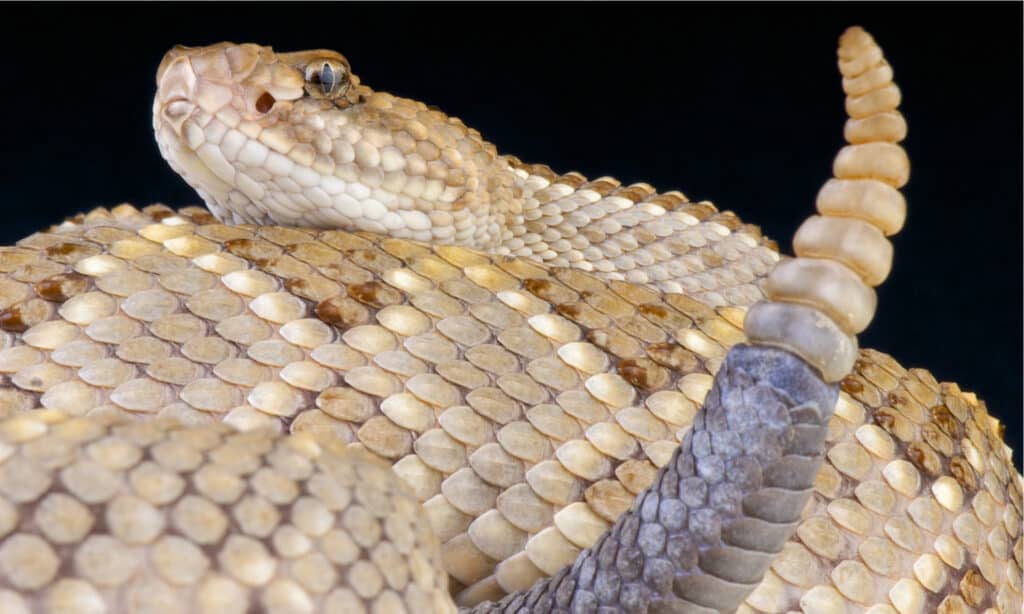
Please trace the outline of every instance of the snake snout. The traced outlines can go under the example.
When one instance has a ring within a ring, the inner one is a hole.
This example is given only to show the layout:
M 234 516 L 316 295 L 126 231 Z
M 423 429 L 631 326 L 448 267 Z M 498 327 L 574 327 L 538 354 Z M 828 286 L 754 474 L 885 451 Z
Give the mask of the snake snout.
M 167 54 L 160 68 L 158 78 L 158 88 L 156 98 L 162 115 L 176 130 L 180 129 L 181 124 L 195 107 L 194 97 L 197 83 L 196 75 L 187 57 L 183 55 L 171 58 L 177 48 Z

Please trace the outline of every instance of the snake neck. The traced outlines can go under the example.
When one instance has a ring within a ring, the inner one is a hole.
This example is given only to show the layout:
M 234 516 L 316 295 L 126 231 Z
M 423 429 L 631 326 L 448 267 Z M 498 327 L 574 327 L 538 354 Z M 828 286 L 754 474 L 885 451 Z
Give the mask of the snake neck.
M 546 166 L 526 164 L 513 156 L 503 155 L 477 131 L 424 103 L 370 89 L 353 76 L 343 98 L 329 99 L 310 95 L 297 74 L 320 61 L 343 62 L 339 53 L 315 61 L 301 58 L 324 53 L 276 54 L 263 46 L 223 44 L 197 50 L 173 50 L 160 68 L 153 118 L 159 148 L 172 167 L 199 193 L 215 216 L 227 223 L 343 228 L 438 244 L 455 244 L 502 255 L 525 257 L 554 266 L 578 268 L 608 279 L 644 284 L 667 292 L 684 293 L 714 305 L 749 305 L 763 297 L 758 283 L 779 259 L 775 250 L 755 226 L 741 224 L 731 212 L 720 212 L 708 202 L 692 203 L 680 192 L 659 193 L 647 184 L 624 185 L 608 177 L 589 180 L 576 172 L 559 175 Z

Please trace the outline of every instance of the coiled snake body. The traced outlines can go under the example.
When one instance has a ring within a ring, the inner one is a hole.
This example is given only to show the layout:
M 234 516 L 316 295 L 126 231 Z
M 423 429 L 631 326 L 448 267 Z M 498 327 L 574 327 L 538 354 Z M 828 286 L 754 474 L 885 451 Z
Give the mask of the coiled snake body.
M 225 44 L 169 52 L 159 70 L 153 122 L 161 152 L 211 208 L 96 210 L 0 250 L 0 411 L 0 612 L 447 612 L 463 606 L 485 612 L 1021 611 L 1021 484 L 995 422 L 975 396 L 855 343 L 876 310 L 873 290 L 888 274 L 893 251 L 887 240 L 903 223 L 908 164 L 898 143 L 906 133 L 891 69 L 868 34 L 854 27 L 839 42 L 851 144 L 840 153 L 813 216 L 796 235 L 797 258 L 784 260 L 755 227 L 679 193 L 555 172 L 502 155 L 464 124 L 422 104 L 367 89 L 335 51 L 278 54 L 263 46 Z

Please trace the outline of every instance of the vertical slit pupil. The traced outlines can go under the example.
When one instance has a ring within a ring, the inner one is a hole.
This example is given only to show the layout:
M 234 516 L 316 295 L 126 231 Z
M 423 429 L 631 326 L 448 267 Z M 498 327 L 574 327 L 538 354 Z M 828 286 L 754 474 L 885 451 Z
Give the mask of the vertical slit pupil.
M 329 64 L 325 63 L 322 67 L 320 73 L 320 80 L 325 93 L 331 93 L 336 87 L 338 83 L 338 74 L 333 70 Z

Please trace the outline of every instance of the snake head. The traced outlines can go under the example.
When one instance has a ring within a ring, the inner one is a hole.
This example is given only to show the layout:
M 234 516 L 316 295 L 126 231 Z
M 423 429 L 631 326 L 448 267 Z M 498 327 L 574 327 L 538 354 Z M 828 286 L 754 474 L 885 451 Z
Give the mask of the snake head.
M 296 102 L 304 98 L 344 108 L 359 101 L 359 79 L 353 74 L 349 63 L 342 54 L 329 50 L 316 50 L 276 54 L 272 48 L 258 45 L 223 42 L 205 47 L 176 46 L 166 53 L 157 71 L 157 92 L 154 112 L 184 137 L 184 119 L 197 110 L 212 116 L 238 115 L 240 119 L 257 122 L 264 126 L 272 124 L 288 113 Z
M 202 47 L 177 46 L 166 53 L 156 75 L 157 89 L 153 106 L 153 125 L 160 152 L 173 168 L 196 190 L 216 217 L 229 223 L 268 223 L 362 230 L 406 238 L 493 247 L 501 240 L 505 217 L 513 217 L 519 204 L 513 193 L 515 176 L 493 147 L 459 121 L 420 102 L 374 91 L 361 83 L 343 54 L 323 49 L 279 54 L 266 45 L 223 43 Z

